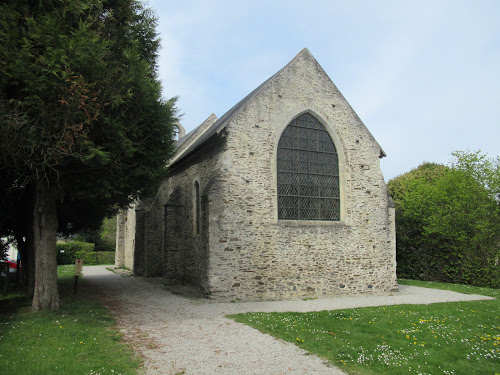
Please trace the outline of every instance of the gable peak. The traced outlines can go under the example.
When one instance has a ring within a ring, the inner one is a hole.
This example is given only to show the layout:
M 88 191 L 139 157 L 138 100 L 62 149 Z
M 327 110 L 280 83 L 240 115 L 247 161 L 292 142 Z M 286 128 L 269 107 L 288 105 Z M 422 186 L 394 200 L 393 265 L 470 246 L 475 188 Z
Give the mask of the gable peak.
M 307 55 L 312 56 L 311 52 L 307 49 L 309 48 L 303 48 L 295 57 L 301 56 L 303 55 Z

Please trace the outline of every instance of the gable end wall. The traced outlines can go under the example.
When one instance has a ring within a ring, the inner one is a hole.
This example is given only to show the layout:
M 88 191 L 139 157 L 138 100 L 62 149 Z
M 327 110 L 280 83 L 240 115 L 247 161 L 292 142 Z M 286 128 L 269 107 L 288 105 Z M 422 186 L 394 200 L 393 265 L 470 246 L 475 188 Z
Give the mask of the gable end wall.
M 379 166 L 380 148 L 349 105 L 320 67 L 305 61 L 310 69 L 304 69 L 300 62 L 289 66 L 251 101 L 226 125 L 227 137 L 227 158 L 231 167 L 225 183 L 224 198 L 232 206 L 221 214 L 215 237 L 210 243 L 211 263 L 218 266 L 209 269 L 210 297 L 226 300 L 238 299 L 247 300 L 276 299 L 323 296 L 342 293 L 390 292 L 396 288 L 394 224 L 393 209 L 389 201 L 387 188 Z M 277 219 L 276 166 L 276 148 L 282 132 L 293 119 L 305 112 L 310 112 L 325 125 L 336 145 L 340 161 L 342 214 L 342 222 L 281 221 Z

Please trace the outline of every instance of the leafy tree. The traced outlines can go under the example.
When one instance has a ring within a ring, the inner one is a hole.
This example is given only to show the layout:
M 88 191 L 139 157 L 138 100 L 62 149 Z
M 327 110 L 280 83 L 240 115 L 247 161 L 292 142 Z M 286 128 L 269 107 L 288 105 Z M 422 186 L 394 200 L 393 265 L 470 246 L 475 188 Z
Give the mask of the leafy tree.
M 71 234 L 69 238 L 72 242 L 73 240 L 95 244 L 95 252 L 104 251 L 115 251 L 116 243 L 116 215 L 111 218 L 105 218 L 101 221 L 98 220 L 93 223 L 97 224 L 100 223 L 100 226 L 92 227 L 87 226 Z
M 99 246 L 100 246 L 99 250 L 106 251 L 115 251 L 116 243 L 116 235 L 117 217 L 115 216 L 111 218 L 105 218 L 100 229 L 100 242 Z
M 132 200 L 153 191 L 165 173 L 165 165 L 173 151 L 173 125 L 176 121 L 175 99 L 161 101 L 161 87 L 156 74 L 156 62 L 159 43 L 155 30 L 156 18 L 136 0 L 7 0 L 0 4 L 0 162 L 2 204 L 21 206 L 27 193 L 32 199 L 32 233 L 35 257 L 35 278 L 33 309 L 57 309 L 59 305 L 56 280 L 56 230 L 70 231 L 77 226 L 86 226 L 93 220 L 100 224 L 103 216 L 117 206 L 125 206 Z M 10 214 L 2 222 L 14 222 Z M 29 223 L 28 214 L 23 210 L 22 215 Z M 9 226 L 22 234 L 18 227 Z
M 410 214 L 406 208 L 406 199 L 413 194 L 415 185 L 431 186 L 440 178 L 450 170 L 442 164 L 429 163 L 425 163 L 417 168 L 412 170 L 389 181 L 388 184 L 389 190 L 394 200 L 396 210 L 397 262 L 397 272 L 399 277 L 402 277 L 427 280 L 434 280 L 438 278 L 441 273 L 440 265 L 435 260 L 434 244 L 428 238 L 423 235 L 424 231 L 424 225 L 423 218 L 416 215 Z
M 388 182 L 389 189 L 395 200 L 396 208 L 398 274 L 403 277 L 496 287 L 500 287 L 500 273 L 498 264 L 500 257 L 500 207 L 499 203 L 500 179 L 500 161 L 488 158 L 479 152 L 456 152 L 450 167 L 434 164 L 426 163 L 415 169 Z

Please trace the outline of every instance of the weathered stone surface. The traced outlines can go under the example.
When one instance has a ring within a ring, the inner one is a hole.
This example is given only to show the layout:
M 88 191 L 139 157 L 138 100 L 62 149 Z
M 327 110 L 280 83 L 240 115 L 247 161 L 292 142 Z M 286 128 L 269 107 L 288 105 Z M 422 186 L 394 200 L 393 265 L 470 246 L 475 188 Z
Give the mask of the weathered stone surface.
M 116 245 L 115 260 L 115 265 L 118 267 L 125 267 L 132 270 L 134 267 L 135 240 L 136 234 L 136 213 L 134 208 L 127 210 L 121 210 L 118 215 L 117 220 Z
M 124 256 L 117 254 L 117 265 L 123 257 L 127 265 L 127 252 L 135 251 L 134 272 L 148 276 L 164 275 L 167 284 L 185 283 L 200 286 L 207 297 L 224 300 L 251 300 L 314 297 L 338 294 L 371 293 L 390 291 L 396 288 L 394 209 L 380 169 L 379 158 L 384 155 L 381 148 L 327 75 L 308 51 L 303 49 L 291 62 L 218 120 L 213 117 L 204 122 L 202 133 L 183 143 L 170 168 L 170 173 L 145 213 L 143 242 L 138 225 L 134 248 L 132 234 L 136 212 L 128 211 L 125 231 L 119 228 L 118 233 L 127 232 L 117 246 L 124 246 Z M 306 112 L 316 117 L 327 130 L 336 146 L 339 159 L 341 203 L 341 220 L 336 222 L 277 220 L 277 189 L 276 150 L 282 132 L 293 119 Z M 196 211 L 195 182 L 200 185 L 200 234 L 195 229 Z M 118 225 L 124 226 L 124 220 L 119 218 Z

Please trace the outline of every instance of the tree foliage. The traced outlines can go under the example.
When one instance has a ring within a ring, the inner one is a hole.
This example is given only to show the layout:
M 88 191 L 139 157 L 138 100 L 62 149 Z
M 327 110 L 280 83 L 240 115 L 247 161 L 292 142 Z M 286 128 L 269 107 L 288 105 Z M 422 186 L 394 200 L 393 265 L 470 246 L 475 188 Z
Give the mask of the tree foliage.
M 80 241 L 95 244 L 95 252 L 104 251 L 109 251 L 114 252 L 116 245 L 116 233 L 117 217 L 113 216 L 112 218 L 104 218 L 100 226 L 98 227 L 85 227 L 68 237 L 66 237 L 72 241 Z M 95 222 L 99 224 L 99 221 Z
M 155 64 L 158 41 L 154 29 L 156 22 L 149 10 L 143 9 L 137 1 L 79 1 L 73 0 L 36 2 L 15 0 L 1 5 L 3 43 L 0 48 L 1 85 L 0 110 L 2 117 L 1 155 L 3 168 L 14 168 L 17 184 L 23 185 L 37 179 L 57 181 L 63 192 L 72 191 L 71 198 L 95 198 L 116 201 L 118 196 L 122 205 L 150 187 L 147 183 L 155 181 L 159 170 L 164 166 L 172 151 L 173 100 L 163 104 L 160 100 L 161 87 L 156 77 Z M 139 185 L 142 189 L 129 189 Z
M 479 152 L 455 152 L 450 167 L 426 162 L 419 167 L 390 181 L 388 185 L 396 205 L 397 259 L 399 276 L 432 281 L 442 281 L 483 286 L 500 287 L 500 159 L 491 159 Z
M 176 120 L 175 99 L 161 100 L 161 86 L 157 78 L 156 64 L 159 41 L 155 30 L 156 22 L 153 13 L 136 0 L 5 0 L 0 5 L 0 151 L 1 207 L 14 207 L 0 216 L 3 225 L 13 231 L 20 230 L 20 226 L 13 225 L 19 216 L 23 222 L 30 222 L 29 213 L 33 211 L 34 229 L 42 228 L 41 237 L 34 239 L 35 248 L 48 234 L 42 230 L 46 224 L 67 231 L 101 221 L 103 216 L 119 206 L 125 206 L 134 199 L 154 191 L 166 171 L 165 166 L 173 151 L 173 126 Z M 41 205 L 41 201 L 53 201 L 57 215 L 56 221 L 42 216 L 51 210 L 50 205 Z M 15 215 L 11 214 L 26 201 L 31 201 L 29 207 Z M 23 238 L 31 234 L 24 228 Z M 35 249 L 37 257 L 42 253 Z

